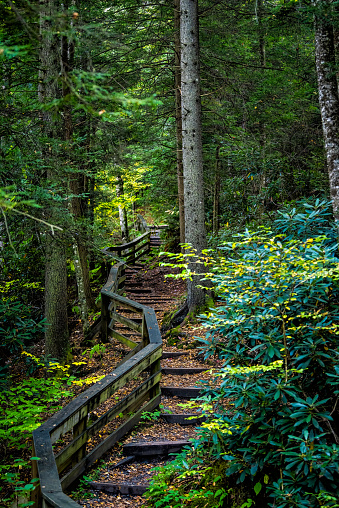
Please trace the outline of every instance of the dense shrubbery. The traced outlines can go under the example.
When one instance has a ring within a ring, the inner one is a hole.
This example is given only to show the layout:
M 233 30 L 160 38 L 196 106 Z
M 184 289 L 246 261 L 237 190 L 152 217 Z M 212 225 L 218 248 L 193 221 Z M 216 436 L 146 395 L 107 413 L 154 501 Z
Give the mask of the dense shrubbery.
M 338 410 L 339 382 L 338 348 L 339 344 L 339 273 L 334 230 L 329 218 L 329 204 L 317 201 L 314 205 L 306 203 L 301 211 L 291 209 L 283 211 L 274 226 L 274 231 L 263 228 L 258 232 L 247 231 L 233 242 L 220 246 L 223 254 L 214 265 L 212 277 L 222 304 L 203 317 L 207 330 L 204 346 L 206 357 L 217 354 L 225 361 L 218 375 L 222 377 L 221 392 L 210 391 L 205 397 L 219 406 L 214 417 L 216 424 L 201 430 L 200 438 L 195 446 L 196 450 L 204 450 L 205 457 L 225 460 L 227 466 L 224 477 L 224 490 L 236 483 L 247 491 L 257 505 L 277 508 L 304 507 L 338 507 L 339 495 L 339 423 Z M 228 496 L 228 506 L 242 506 L 234 503 L 234 497 Z M 209 506 L 222 506 L 216 498 Z M 155 496 L 153 506 L 163 506 Z M 193 503 L 187 503 L 182 506 L 201 506 Z
M 13 363 L 17 357 L 20 357 L 22 351 L 30 346 L 44 330 L 44 320 L 38 321 L 32 318 L 31 308 L 17 301 L 12 301 L 10 299 L 0 301 L 0 383 L 5 381 L 8 373 L 7 372 L 9 357 Z

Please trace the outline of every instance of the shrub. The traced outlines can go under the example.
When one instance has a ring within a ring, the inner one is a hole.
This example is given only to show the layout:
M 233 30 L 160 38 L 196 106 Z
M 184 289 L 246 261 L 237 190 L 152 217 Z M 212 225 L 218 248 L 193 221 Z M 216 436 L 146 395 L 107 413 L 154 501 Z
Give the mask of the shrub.
M 204 398 L 216 405 L 213 425 L 201 429 L 195 448 L 203 451 L 206 461 L 211 457 L 226 461 L 224 486 L 236 483 L 255 493 L 256 506 L 268 506 L 274 508 L 309 507 L 338 507 L 339 493 L 339 421 L 338 412 L 339 382 L 338 347 L 339 295 L 337 246 L 328 203 L 317 201 L 313 204 L 299 204 L 299 210 L 282 211 L 272 230 L 262 228 L 256 232 L 247 231 L 219 248 L 222 254 L 214 261 L 203 259 L 212 265 L 210 276 L 214 283 L 222 304 L 202 317 L 208 333 L 202 341 L 206 357 L 217 355 L 224 361 L 219 373 L 221 384 L 220 392 L 207 391 Z M 219 433 L 226 427 L 229 432 Z

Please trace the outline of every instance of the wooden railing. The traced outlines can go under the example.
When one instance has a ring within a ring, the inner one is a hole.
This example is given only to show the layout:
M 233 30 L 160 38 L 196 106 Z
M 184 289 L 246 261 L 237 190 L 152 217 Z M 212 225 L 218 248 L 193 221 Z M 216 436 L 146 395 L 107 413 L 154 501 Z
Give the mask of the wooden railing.
M 124 297 L 119 294 L 123 290 L 125 263 L 119 263 L 111 267 L 108 279 L 101 291 L 102 306 L 101 321 L 102 340 L 106 342 L 111 335 L 132 349 L 123 359 L 114 371 L 85 391 L 33 432 L 33 454 L 41 459 L 34 462 L 33 477 L 39 477 L 40 484 L 33 494 L 34 507 L 74 508 L 80 506 L 64 493 L 88 468 L 138 423 L 143 411 L 151 411 L 160 404 L 160 392 L 162 341 L 154 310 Z M 131 393 L 120 400 L 92 424 L 89 418 L 91 412 L 111 397 L 114 393 L 143 372 L 148 372 L 147 377 Z M 106 425 L 122 413 L 129 416 L 125 422 L 93 449 L 87 452 L 86 448 L 88 441 Z M 72 432 L 71 441 L 55 456 L 53 450 L 53 445 L 68 431 Z M 115 329 L 116 323 L 120 323 L 137 334 L 137 341 L 133 341 Z M 130 319 L 118 312 L 120 308 L 131 310 L 140 316 L 138 319 Z M 136 240 L 120 247 L 126 250 L 126 246 L 136 245 Z M 148 233 L 142 237 L 150 239 Z
M 131 241 L 123 245 L 110 247 L 105 249 L 104 252 L 115 254 L 119 257 L 124 259 L 127 264 L 134 264 L 137 260 L 150 251 L 150 238 L 151 232 L 149 231 Z

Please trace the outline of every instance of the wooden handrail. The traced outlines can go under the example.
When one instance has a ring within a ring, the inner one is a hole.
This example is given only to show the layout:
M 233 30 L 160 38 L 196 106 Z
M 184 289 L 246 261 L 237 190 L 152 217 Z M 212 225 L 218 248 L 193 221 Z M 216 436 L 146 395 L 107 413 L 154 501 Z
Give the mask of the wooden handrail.
M 160 404 L 160 392 L 162 341 L 154 310 L 148 307 L 119 295 L 123 290 L 125 275 L 125 263 L 117 263 L 111 267 L 107 280 L 101 291 L 102 308 L 101 313 L 101 332 L 103 341 L 108 341 L 110 335 L 133 348 L 112 372 L 82 393 L 33 432 L 33 454 L 41 459 L 33 463 L 33 477 L 39 477 L 40 484 L 31 495 L 35 508 L 75 508 L 80 506 L 64 493 L 89 467 L 138 423 L 144 411 L 151 411 Z M 145 379 L 130 393 L 108 410 L 95 423 L 90 423 L 89 416 L 92 411 L 108 399 L 117 391 L 136 376 L 148 370 L 150 375 Z M 133 413 L 123 424 L 89 452 L 85 451 L 88 440 L 119 414 L 129 415 Z M 136 343 L 114 330 L 115 322 L 122 324 L 140 334 L 140 342 Z M 70 431 L 74 434 L 71 442 L 55 456 L 52 447 L 65 433 Z M 120 308 L 130 309 L 141 316 L 141 324 L 119 313 Z M 137 239 L 121 247 L 126 249 L 126 245 L 138 245 Z M 149 238 L 149 232 L 139 238 Z
M 146 254 L 150 251 L 150 237 L 151 233 L 150 231 L 143 234 L 130 242 L 121 245 L 108 247 L 102 251 L 107 254 L 111 254 L 116 253 L 116 255 L 125 260 L 127 264 L 132 264 L 141 257 Z M 138 255 L 135 254 L 138 253 Z

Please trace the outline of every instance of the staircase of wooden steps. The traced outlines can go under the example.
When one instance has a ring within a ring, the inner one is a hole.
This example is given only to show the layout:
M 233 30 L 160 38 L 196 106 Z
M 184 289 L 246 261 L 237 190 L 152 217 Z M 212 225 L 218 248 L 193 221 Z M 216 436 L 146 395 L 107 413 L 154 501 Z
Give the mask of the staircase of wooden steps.
M 141 235 L 140 245 L 135 240 L 127 245 L 104 250 L 107 257 L 118 252 L 120 258 L 123 252 L 130 264 L 116 263 L 108 271 L 108 279 L 101 292 L 102 302 L 101 322 L 94 327 L 96 332 L 100 327 L 102 340 L 111 342 L 116 350 L 124 354 L 123 359 L 111 374 L 79 396 L 33 433 L 35 454 L 42 458 L 33 474 L 40 477 L 41 493 L 33 496 L 36 508 L 43 507 L 67 508 L 104 506 L 108 508 L 139 507 L 143 502 L 141 496 L 145 491 L 153 474 L 151 468 L 165 463 L 173 453 L 177 453 L 190 443 L 195 427 L 204 421 L 200 414 L 181 407 L 181 403 L 198 396 L 202 388 L 196 385 L 200 378 L 208 379 L 211 366 L 203 364 L 194 351 L 185 351 L 170 347 L 162 352 L 162 343 L 157 322 L 161 322 L 165 312 L 174 307 L 180 294 L 172 290 L 164 296 L 164 289 L 158 290 L 157 280 L 138 259 L 142 258 L 138 253 L 148 254 L 152 246 L 159 247 L 160 241 L 159 231 Z M 106 463 L 99 476 L 88 487 L 90 496 L 76 502 L 65 494 L 99 457 Z M 51 444 L 56 441 L 67 431 L 73 435 L 69 444 L 54 457 Z M 153 421 L 152 411 L 159 407 L 161 401 L 161 408 L 157 421 Z M 96 435 L 101 433 L 104 440 L 100 443 Z M 140 423 L 144 416 L 145 423 Z

